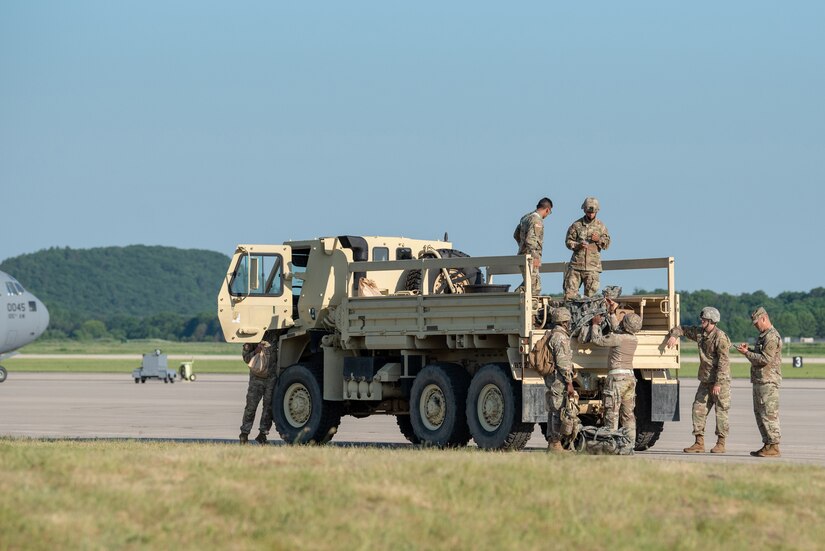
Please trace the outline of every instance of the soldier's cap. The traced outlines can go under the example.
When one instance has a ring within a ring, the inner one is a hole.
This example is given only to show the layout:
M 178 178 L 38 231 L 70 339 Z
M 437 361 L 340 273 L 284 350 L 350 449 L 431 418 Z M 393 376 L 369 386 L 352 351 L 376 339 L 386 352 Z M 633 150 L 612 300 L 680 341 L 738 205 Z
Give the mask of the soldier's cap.
M 758 319 L 763 315 L 767 315 L 767 311 L 761 306 L 755 309 L 751 315 L 752 322 L 755 324 Z

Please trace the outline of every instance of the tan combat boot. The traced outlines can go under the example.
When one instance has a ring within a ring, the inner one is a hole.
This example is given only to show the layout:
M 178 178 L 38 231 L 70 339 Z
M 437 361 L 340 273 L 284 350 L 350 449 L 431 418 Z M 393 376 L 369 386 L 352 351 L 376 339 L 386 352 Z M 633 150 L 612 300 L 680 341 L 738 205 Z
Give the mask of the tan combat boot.
M 767 444 L 764 450 L 760 450 L 756 456 L 763 457 L 777 457 L 781 456 L 779 446 L 779 444 Z
M 726 451 L 725 447 L 726 439 L 725 437 L 719 436 L 716 445 L 709 451 L 712 453 L 725 453 Z
M 704 453 L 705 449 L 704 448 L 704 435 L 695 435 L 695 443 L 691 446 L 682 450 L 685 453 Z
M 765 455 L 763 455 L 767 448 L 768 448 L 768 444 L 764 444 L 759 450 L 753 451 L 750 452 L 750 455 L 756 457 L 762 457 Z
M 242 446 L 243 445 L 248 443 L 248 434 L 246 433 L 240 433 L 239 438 L 239 442 Z
M 550 453 L 560 454 L 561 453 L 566 453 L 566 451 L 561 444 L 560 441 L 556 441 L 548 443 L 547 451 Z

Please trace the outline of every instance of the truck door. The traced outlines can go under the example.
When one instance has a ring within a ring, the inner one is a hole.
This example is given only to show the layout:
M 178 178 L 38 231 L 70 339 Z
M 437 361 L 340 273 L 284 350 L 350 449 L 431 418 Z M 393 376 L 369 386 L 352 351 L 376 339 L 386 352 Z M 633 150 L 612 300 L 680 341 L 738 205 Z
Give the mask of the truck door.
M 259 342 L 267 330 L 292 326 L 292 297 L 291 282 L 288 272 L 291 259 L 291 247 L 272 245 L 241 245 L 236 249 L 218 297 L 218 316 L 227 342 Z

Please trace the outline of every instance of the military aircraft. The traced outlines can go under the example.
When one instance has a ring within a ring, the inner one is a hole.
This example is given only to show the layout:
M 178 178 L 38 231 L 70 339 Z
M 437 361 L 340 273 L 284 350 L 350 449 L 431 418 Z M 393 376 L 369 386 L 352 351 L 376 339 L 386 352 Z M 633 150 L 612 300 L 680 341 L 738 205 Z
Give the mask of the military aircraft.
M 45 331 L 49 323 L 49 314 L 47 309 L 41 301 L 31 293 L 25 290 L 19 282 L 5 272 L 0 271 L 0 360 L 12 356 L 14 351 L 35 340 Z M 0 383 L 6 380 L 7 370 L 0 365 Z

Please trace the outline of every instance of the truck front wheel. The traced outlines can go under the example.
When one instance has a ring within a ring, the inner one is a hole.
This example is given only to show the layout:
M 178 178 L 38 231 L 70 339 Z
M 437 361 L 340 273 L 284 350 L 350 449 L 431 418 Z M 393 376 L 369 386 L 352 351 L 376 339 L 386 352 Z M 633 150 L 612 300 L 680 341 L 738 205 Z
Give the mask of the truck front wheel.
M 285 442 L 294 444 L 317 443 L 325 443 L 333 437 L 340 422 L 340 403 L 323 400 L 320 368 L 314 369 L 301 364 L 296 364 L 283 371 L 279 377 L 273 392 L 272 408 L 274 425 Z
M 469 386 L 466 410 L 466 415 L 470 432 L 479 448 L 493 450 L 518 450 L 523 449 L 532 435 L 534 424 L 521 422 L 521 393 L 517 386 L 503 367 L 495 364 L 489 364 L 482 367 L 474 376 Z
M 410 406 L 410 418 L 414 432 L 421 444 L 442 447 L 465 446 L 470 438 L 465 411 L 468 385 L 468 376 L 465 370 L 460 366 L 434 364 L 426 366 L 416 377 L 411 389 Z

